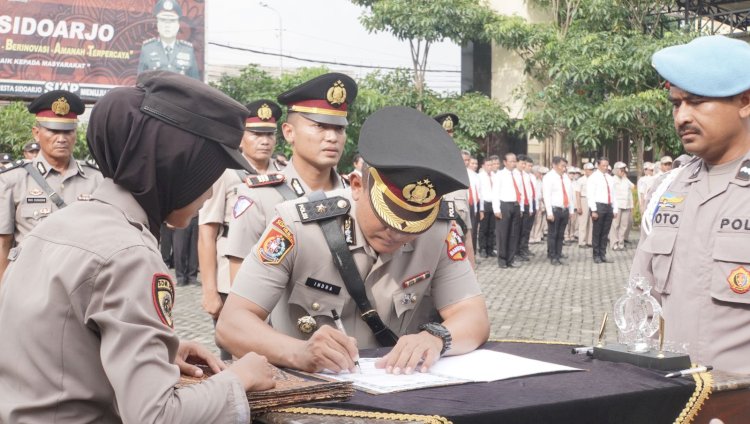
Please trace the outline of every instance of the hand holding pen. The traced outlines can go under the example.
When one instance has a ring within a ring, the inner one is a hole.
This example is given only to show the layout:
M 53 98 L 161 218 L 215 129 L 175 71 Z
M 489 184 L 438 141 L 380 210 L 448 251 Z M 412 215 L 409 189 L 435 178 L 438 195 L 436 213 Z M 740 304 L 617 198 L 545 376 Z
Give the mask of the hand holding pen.
M 341 321 L 340 317 L 335 309 L 332 309 L 331 312 L 333 320 L 338 330 L 342 332 L 344 335 L 348 335 L 347 334 L 344 327 L 342 322 Z M 356 358 L 352 358 L 354 359 L 354 363 L 360 373 L 362 372 L 361 369 L 358 359 L 359 359 L 358 355 Z

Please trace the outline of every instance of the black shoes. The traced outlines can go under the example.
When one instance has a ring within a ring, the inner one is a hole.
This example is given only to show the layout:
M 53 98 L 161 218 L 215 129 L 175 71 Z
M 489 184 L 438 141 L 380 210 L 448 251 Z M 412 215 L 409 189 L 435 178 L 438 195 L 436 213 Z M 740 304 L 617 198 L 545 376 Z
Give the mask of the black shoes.
M 594 263 L 596 264 L 600 264 L 602 263 L 602 259 L 599 257 L 594 257 Z

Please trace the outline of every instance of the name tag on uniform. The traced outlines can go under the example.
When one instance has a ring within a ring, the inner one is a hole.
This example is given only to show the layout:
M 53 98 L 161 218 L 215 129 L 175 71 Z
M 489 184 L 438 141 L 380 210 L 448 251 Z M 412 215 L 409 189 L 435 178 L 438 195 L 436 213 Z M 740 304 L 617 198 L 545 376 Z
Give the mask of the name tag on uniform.
M 318 280 L 312 278 L 308 278 L 305 284 L 308 287 L 323 291 L 332 294 L 337 295 L 341 292 L 341 287 L 328 283 Z
M 47 202 L 47 198 L 45 197 L 27 197 L 26 199 L 26 203 L 32 204 L 45 203 Z

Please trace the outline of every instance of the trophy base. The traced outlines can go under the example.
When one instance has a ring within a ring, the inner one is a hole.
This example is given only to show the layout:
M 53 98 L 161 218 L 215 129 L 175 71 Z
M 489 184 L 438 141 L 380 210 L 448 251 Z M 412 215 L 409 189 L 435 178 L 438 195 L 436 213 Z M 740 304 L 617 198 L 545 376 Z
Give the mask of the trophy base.
M 691 367 L 691 362 L 688 354 L 681 354 L 670 352 L 665 352 L 651 351 L 644 353 L 629 352 L 626 345 L 618 344 L 609 344 L 604 347 L 594 347 L 593 352 L 593 357 L 600 360 L 629 363 L 640 367 L 666 371 L 686 369 Z

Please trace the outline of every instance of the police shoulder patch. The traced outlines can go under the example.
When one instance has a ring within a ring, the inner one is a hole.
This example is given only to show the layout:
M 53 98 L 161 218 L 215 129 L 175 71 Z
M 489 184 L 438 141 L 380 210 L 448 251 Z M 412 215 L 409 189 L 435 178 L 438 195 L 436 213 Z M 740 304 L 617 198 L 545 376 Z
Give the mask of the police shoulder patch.
M 239 196 L 236 201 L 232 212 L 233 216 L 235 219 L 242 215 L 242 214 L 254 204 L 253 200 L 245 196 Z
M 253 188 L 261 187 L 266 186 L 275 186 L 280 184 L 285 181 L 285 176 L 282 174 L 266 174 L 264 175 L 255 175 L 248 177 L 245 181 L 248 187 Z
M 451 225 L 451 228 L 447 236 L 445 241 L 447 246 L 447 253 L 448 257 L 454 261 L 459 261 L 463 260 L 467 257 L 466 248 L 463 241 L 463 238 L 458 229 L 456 225 Z
M 5 167 L 0 167 L 0 174 L 3 173 L 8 172 L 8 171 L 22 167 L 26 162 L 24 160 L 20 159 L 8 165 Z
M 279 264 L 290 250 L 291 251 L 294 245 L 294 237 L 291 231 L 282 218 L 278 217 L 271 224 L 266 232 L 265 236 L 262 241 L 258 244 L 257 253 L 262 263 L 274 265 Z
M 455 220 L 457 215 L 456 214 L 455 204 L 453 201 L 441 200 L 440 207 L 437 219 L 442 220 Z
M 169 275 L 158 273 L 153 275 L 152 284 L 152 296 L 154 305 L 158 316 L 162 322 L 171 328 L 174 328 L 172 312 L 175 296 L 175 291 L 174 286 Z

